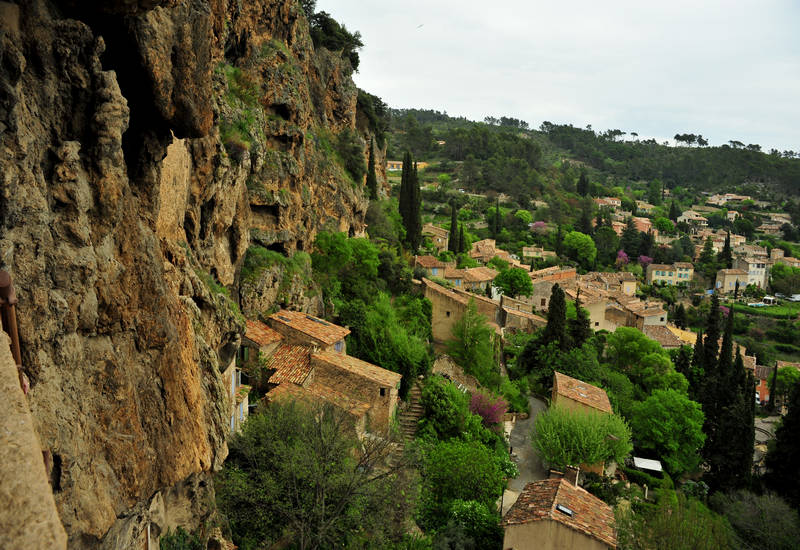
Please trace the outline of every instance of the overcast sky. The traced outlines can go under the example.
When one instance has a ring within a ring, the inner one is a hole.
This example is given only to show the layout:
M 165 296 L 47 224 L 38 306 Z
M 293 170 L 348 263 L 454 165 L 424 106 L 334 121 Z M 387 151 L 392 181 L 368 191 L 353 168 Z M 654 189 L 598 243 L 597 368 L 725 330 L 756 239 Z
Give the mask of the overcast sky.
M 476 1 L 468 0 L 318 0 L 317 11 L 326 11 L 352 31 L 360 30 L 364 44 L 356 83 L 394 107 L 430 108 L 481 121 L 487 115 L 520 117 L 536 128 L 543 120 L 602 130 L 613 128 L 663 140 L 677 133 L 700 133 L 715 145 L 734 139 L 768 148 L 800 150 L 800 0 L 637 0 Z

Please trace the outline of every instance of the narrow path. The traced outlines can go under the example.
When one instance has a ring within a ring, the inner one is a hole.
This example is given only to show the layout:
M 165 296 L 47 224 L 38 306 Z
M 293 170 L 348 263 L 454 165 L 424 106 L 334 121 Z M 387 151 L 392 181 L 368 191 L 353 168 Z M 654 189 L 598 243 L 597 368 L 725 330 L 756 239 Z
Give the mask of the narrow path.
M 524 488 L 527 483 L 547 478 L 547 472 L 538 454 L 531 445 L 531 434 L 537 414 L 547 409 L 546 403 L 535 397 L 529 397 L 530 416 L 526 419 L 516 421 L 510 433 L 509 440 L 512 454 L 512 458 L 519 468 L 519 476 L 509 481 L 508 486 L 504 493 L 502 511 L 503 515 L 516 500 L 519 494 Z

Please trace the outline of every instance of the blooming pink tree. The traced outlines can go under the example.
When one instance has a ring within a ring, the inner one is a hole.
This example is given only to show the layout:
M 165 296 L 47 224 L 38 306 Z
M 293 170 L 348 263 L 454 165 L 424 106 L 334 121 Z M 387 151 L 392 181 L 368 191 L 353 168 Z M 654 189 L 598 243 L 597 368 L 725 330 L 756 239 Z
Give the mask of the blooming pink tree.
M 648 256 L 643 255 L 639 255 L 638 260 L 639 264 L 644 268 L 645 268 L 650 264 L 653 262 L 653 258 Z
M 479 392 L 475 392 L 472 396 L 469 408 L 472 413 L 481 417 L 483 425 L 489 428 L 498 429 L 508 408 L 508 403 L 501 397 L 496 397 Z
M 618 267 L 621 266 L 627 265 L 629 261 L 629 258 L 627 254 L 624 250 L 619 250 L 617 254 L 616 264 Z

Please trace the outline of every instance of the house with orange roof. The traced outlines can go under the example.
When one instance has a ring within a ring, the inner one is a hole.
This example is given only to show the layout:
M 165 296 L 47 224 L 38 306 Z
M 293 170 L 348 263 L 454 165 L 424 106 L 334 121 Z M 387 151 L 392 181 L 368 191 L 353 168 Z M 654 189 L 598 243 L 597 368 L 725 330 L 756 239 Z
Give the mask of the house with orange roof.
M 431 255 L 421 255 L 419 256 L 414 256 L 413 267 L 424 269 L 428 277 L 443 277 L 446 270 L 449 269 L 455 268 L 455 262 L 444 262 Z
M 616 549 L 617 545 L 613 508 L 587 491 L 562 478 L 544 480 L 528 483 L 502 520 L 504 531 L 503 550 L 559 550 L 563 549 L 586 550 L 601 550 Z
M 608 414 L 613 414 L 613 410 L 606 392 L 598 387 L 568 376 L 558 372 L 554 372 L 553 387 L 551 397 L 551 406 L 560 406 L 570 410 L 587 413 Z M 580 465 L 582 470 L 603 475 L 605 463 L 601 462 L 596 464 L 588 465 L 584 464 Z
M 283 339 L 282 335 L 261 321 L 248 319 L 246 322 L 246 329 L 242 343 L 239 349 L 239 366 L 245 368 L 253 362 L 257 361 L 260 355 L 264 357 L 269 357 L 275 350 Z
M 307 346 L 325 350 L 331 350 L 342 353 L 346 353 L 345 337 L 350 334 L 350 330 L 306 313 L 286 310 L 282 310 L 271 315 L 268 319 L 269 327 L 282 335 L 285 342 L 290 344 Z

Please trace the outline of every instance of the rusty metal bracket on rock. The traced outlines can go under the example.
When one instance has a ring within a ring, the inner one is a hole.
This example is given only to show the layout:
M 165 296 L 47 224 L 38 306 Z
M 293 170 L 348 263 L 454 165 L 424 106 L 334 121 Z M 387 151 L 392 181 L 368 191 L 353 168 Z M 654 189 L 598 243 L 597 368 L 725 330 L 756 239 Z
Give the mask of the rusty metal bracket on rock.
M 2 323 L 2 329 L 10 336 L 10 345 L 13 358 L 17 366 L 20 381 L 20 385 L 24 393 L 27 394 L 29 387 L 28 379 L 22 370 L 21 351 L 17 324 L 16 305 L 18 301 L 10 274 L 4 270 L 0 270 L 0 320 Z

